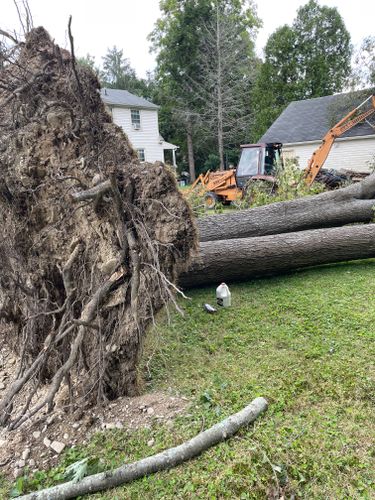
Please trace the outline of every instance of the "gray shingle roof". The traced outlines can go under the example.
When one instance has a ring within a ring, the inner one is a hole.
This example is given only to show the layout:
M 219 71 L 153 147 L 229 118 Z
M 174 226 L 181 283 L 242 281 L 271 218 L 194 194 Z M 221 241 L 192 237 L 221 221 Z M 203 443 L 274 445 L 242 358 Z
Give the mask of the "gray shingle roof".
M 135 95 L 125 90 L 105 88 L 101 88 L 101 97 L 105 104 L 115 106 L 121 106 L 139 108 L 153 109 L 157 110 L 159 107 L 153 103 L 141 97 Z
M 285 144 L 303 142 L 317 140 L 321 140 L 329 129 L 343 117 L 352 109 L 366 99 L 372 92 L 372 90 L 343 94 L 339 94 L 300 101 L 293 101 L 288 106 L 275 121 L 267 131 L 260 139 L 259 142 L 280 142 Z M 357 125 L 341 136 L 344 137 L 354 137 L 375 134 L 375 130 L 365 122 Z M 374 125 L 374 118 L 371 116 L 370 120 Z M 367 108 L 365 104 L 363 111 Z

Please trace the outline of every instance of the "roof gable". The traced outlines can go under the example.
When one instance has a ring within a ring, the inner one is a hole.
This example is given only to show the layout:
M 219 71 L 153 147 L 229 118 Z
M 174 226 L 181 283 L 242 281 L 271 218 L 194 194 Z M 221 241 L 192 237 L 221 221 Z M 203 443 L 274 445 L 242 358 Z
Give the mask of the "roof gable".
M 317 140 L 322 140 L 328 130 L 351 110 L 366 99 L 373 92 L 370 90 L 321 97 L 300 101 L 292 101 L 275 121 L 263 136 L 259 140 L 259 142 L 273 142 L 292 143 L 305 142 Z M 368 135 L 375 135 L 375 129 L 365 122 L 355 126 L 340 137 L 356 137 Z
M 100 92 L 101 92 L 101 96 L 104 103 L 111 106 L 115 106 L 132 107 L 137 108 L 158 110 L 159 106 L 141 97 L 135 95 L 125 90 L 119 89 L 102 88 Z

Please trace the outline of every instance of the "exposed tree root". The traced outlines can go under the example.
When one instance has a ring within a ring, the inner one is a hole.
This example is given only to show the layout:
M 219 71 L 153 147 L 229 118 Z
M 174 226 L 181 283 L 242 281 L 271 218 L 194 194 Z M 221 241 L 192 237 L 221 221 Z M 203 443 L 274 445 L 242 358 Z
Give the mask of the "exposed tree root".
M 161 164 L 141 164 L 121 129 L 113 124 L 100 98 L 98 81 L 93 73 L 77 64 L 71 54 L 55 45 L 42 27 L 28 33 L 24 42 L 18 42 L 0 76 L 0 223 L 3 233 L 0 243 L 0 336 L 20 356 L 18 375 L 0 401 L 0 423 L 14 430 L 37 412 L 53 410 L 59 389 L 68 388 L 69 395 L 63 402 L 69 411 L 81 411 L 85 406 L 107 401 L 123 395 L 135 395 L 138 390 L 137 369 L 147 329 L 158 310 L 173 299 L 177 276 L 189 261 L 192 249 L 196 247 L 196 232 L 189 207 L 179 192 L 173 175 Z M 40 389 L 47 384 L 48 391 Z

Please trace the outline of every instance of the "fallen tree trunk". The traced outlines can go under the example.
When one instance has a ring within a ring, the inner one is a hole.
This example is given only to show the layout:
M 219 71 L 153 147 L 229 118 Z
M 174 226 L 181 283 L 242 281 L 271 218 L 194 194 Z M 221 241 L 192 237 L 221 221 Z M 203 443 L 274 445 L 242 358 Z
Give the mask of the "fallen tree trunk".
M 229 282 L 246 280 L 261 276 L 271 275 L 304 267 L 350 260 L 375 257 L 375 224 L 368 224 L 325 229 L 321 229 L 249 238 L 233 239 L 201 243 L 199 255 L 194 259 L 188 271 L 180 276 L 180 286 L 185 287 L 192 287 L 219 283 L 223 281 Z
M 350 223 L 369 222 L 374 218 L 373 208 L 375 204 L 375 173 L 359 183 L 337 190 L 285 202 L 280 202 L 265 206 L 198 219 L 198 224 L 200 235 L 200 242 L 260 236 L 319 228 L 343 226 Z
M 159 471 L 172 468 L 198 455 L 209 448 L 231 437 L 242 427 L 252 422 L 263 412 L 267 409 L 268 403 L 264 398 L 258 397 L 249 405 L 239 412 L 227 418 L 186 442 L 182 444 L 141 460 L 132 464 L 126 464 L 114 470 L 89 476 L 78 482 L 71 481 L 48 489 L 22 496 L 23 500 L 63 500 L 112 488 L 132 481 Z

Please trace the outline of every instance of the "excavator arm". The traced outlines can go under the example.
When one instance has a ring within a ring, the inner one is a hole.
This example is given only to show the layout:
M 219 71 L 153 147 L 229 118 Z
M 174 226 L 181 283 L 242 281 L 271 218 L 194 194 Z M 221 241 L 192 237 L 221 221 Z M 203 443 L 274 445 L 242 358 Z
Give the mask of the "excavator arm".
M 235 184 L 234 175 L 234 169 L 224 171 L 219 171 L 211 172 L 210 170 L 205 173 L 200 175 L 191 186 L 188 191 L 189 193 L 195 189 L 198 185 L 202 193 L 207 192 L 214 191 L 228 187 L 233 176 L 233 181 Z
M 332 128 L 327 133 L 323 139 L 322 143 L 319 147 L 313 154 L 305 171 L 305 178 L 308 185 L 312 184 L 327 158 L 328 155 L 336 138 L 340 137 L 344 133 L 375 113 L 375 93 L 357 107 L 351 111 Z M 365 111 L 354 118 L 352 118 L 363 105 L 369 101 L 371 99 L 371 108 Z
M 204 186 L 207 182 L 208 177 L 209 179 L 210 170 L 209 170 L 204 174 L 200 174 L 193 183 L 188 190 L 189 193 L 195 189 L 195 188 L 198 184 L 202 184 Z

